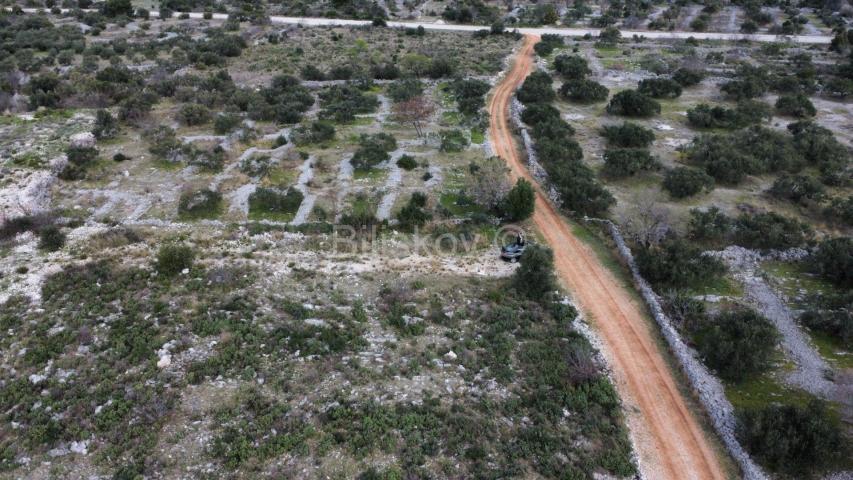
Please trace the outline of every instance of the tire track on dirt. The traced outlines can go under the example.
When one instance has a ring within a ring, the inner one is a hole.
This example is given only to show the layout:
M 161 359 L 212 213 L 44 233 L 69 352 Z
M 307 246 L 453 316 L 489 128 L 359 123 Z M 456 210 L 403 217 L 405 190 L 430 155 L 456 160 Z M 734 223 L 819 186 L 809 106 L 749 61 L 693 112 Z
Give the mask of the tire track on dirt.
M 491 141 L 495 153 L 507 162 L 513 179 L 521 177 L 528 179 L 536 188 L 536 209 L 532 220 L 553 250 L 557 274 L 598 330 L 604 344 L 604 354 L 612 367 L 616 386 L 625 404 L 626 414 L 644 479 L 726 479 L 719 461 L 695 418 L 688 409 L 665 362 L 662 354 L 641 312 L 642 308 L 599 261 L 593 251 L 574 237 L 569 226 L 547 199 L 545 194 L 527 170 L 516 147 L 507 116 L 509 104 L 516 90 L 533 68 L 532 50 L 539 37 L 527 35 L 513 65 L 495 89 L 489 103 Z

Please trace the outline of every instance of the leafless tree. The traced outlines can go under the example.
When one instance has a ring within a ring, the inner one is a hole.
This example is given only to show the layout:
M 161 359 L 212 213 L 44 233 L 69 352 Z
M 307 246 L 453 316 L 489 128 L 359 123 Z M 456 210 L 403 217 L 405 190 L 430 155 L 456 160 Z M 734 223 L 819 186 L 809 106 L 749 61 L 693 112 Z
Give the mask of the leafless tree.
M 654 194 L 649 192 L 636 195 L 631 203 L 631 207 L 621 215 L 621 223 L 625 232 L 642 245 L 647 246 L 656 245 L 662 241 L 671 229 L 670 213 L 669 209 L 659 203 Z
M 479 205 L 487 209 L 492 209 L 501 201 L 505 198 L 511 187 L 507 174 L 507 169 L 505 164 L 499 157 L 491 157 L 480 163 L 472 165 L 472 170 L 474 170 L 467 180 L 465 188 L 466 194 L 471 198 Z
M 394 104 L 393 109 L 393 114 L 398 122 L 410 124 L 415 128 L 418 137 L 423 137 L 423 123 L 434 113 L 435 109 L 434 105 L 424 96 L 417 96 L 408 100 Z

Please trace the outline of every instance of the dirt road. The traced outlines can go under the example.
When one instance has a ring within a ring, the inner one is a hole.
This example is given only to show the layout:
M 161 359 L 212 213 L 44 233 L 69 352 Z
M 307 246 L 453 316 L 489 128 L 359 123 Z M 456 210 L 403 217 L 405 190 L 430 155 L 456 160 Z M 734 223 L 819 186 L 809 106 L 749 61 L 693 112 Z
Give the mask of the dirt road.
M 604 354 L 612 367 L 617 388 L 625 403 L 629 426 L 637 449 L 642 473 L 646 479 L 724 479 L 725 475 L 717 457 L 677 388 L 661 352 L 643 315 L 642 309 L 609 270 L 601 264 L 593 251 L 574 236 L 569 226 L 537 185 L 536 207 L 533 221 L 554 252 L 555 266 L 558 275 L 600 335 L 604 345 Z M 533 68 L 533 46 L 540 38 L 526 35 L 523 45 L 505 77 L 497 86 L 489 103 L 491 141 L 495 153 L 507 161 L 513 178 L 523 177 L 536 184 L 529 173 L 517 148 L 509 126 L 508 107 L 515 90 Z

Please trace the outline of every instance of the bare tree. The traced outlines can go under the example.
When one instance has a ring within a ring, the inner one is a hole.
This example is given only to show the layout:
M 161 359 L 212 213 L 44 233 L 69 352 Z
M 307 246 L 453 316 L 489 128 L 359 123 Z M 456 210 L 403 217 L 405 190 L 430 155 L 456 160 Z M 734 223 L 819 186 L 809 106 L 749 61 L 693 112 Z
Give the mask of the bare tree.
M 627 234 L 631 236 L 640 244 L 646 246 L 656 245 L 662 241 L 671 229 L 670 213 L 669 209 L 659 203 L 654 194 L 649 191 L 635 196 L 630 208 L 621 215 L 621 223 Z
M 393 109 L 394 116 L 399 122 L 411 124 L 415 129 L 418 137 L 423 136 L 423 123 L 434 113 L 435 109 L 434 105 L 425 97 L 421 95 L 405 101 L 394 104 Z
M 503 161 L 497 157 L 491 157 L 478 164 L 472 164 L 471 168 L 472 172 L 467 181 L 465 187 L 466 194 L 478 204 L 487 209 L 491 209 L 495 207 L 505 198 L 511 187 L 507 174 L 508 170 Z

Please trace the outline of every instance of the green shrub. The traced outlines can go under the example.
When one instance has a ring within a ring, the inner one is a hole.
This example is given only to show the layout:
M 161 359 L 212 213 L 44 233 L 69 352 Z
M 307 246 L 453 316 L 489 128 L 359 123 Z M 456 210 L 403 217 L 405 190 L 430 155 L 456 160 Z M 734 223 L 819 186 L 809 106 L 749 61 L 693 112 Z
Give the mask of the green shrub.
M 335 128 L 331 123 L 323 121 L 315 121 L 308 125 L 303 125 L 298 127 L 294 130 L 292 139 L 296 145 L 306 145 L 326 142 L 332 140 L 335 136 Z
M 654 132 L 650 129 L 633 122 L 625 122 L 620 125 L 607 125 L 602 128 L 601 134 L 607 139 L 609 144 L 615 147 L 624 148 L 646 148 L 651 145 L 655 138 Z
M 698 350 L 707 365 L 725 379 L 735 381 L 740 381 L 768 369 L 780 336 L 773 324 L 753 310 L 735 310 L 721 313 L 710 321 L 697 335 Z
M 769 191 L 771 195 L 789 200 L 793 202 L 801 202 L 806 200 L 819 201 L 823 196 L 824 192 L 824 188 L 816 178 L 806 175 L 790 175 L 784 174 L 775 180 Z
M 525 104 L 541 102 L 548 103 L 554 100 L 556 95 L 552 86 L 552 78 L 547 73 L 540 71 L 536 71 L 529 75 L 517 92 L 516 95 L 519 101 Z
M 715 206 L 711 206 L 707 210 L 691 209 L 690 212 L 691 217 L 688 224 L 688 236 L 690 239 L 719 244 L 727 240 L 733 230 L 734 224 L 733 220 L 722 212 Z
M 714 179 L 705 173 L 696 169 L 685 167 L 676 167 L 667 171 L 663 183 L 663 188 L 674 198 L 684 198 L 695 195 L 703 191 L 712 189 L 714 184 Z
M 775 249 L 782 250 L 790 248 L 803 246 L 815 236 L 812 228 L 808 225 L 791 218 L 785 217 L 774 212 L 766 212 L 753 214 L 743 213 L 736 219 L 734 229 L 734 242 L 738 245 L 748 248 L 759 249 Z
M 49 225 L 39 230 L 39 238 L 38 249 L 51 252 L 61 249 L 65 245 L 66 237 L 59 227 L 55 225 Z
M 845 225 L 853 226 L 853 194 L 844 198 L 840 198 L 838 197 L 831 199 L 829 205 L 826 206 L 823 211 L 824 215 L 834 222 Z
M 426 195 L 420 192 L 414 192 L 409 201 L 401 210 L 397 215 L 397 217 L 401 229 L 410 231 L 421 227 L 433 217 L 423 209 L 428 201 Z
M 608 176 L 614 178 L 618 178 L 635 175 L 641 171 L 648 171 L 657 169 L 660 165 L 658 161 L 647 149 L 636 148 L 626 149 L 607 149 L 604 154 L 604 158 L 605 164 L 603 168 L 603 173 Z
M 194 262 L 195 254 L 192 248 L 183 244 L 168 244 L 159 248 L 156 257 L 156 263 L 155 268 L 161 274 L 167 276 L 174 276 L 186 269 L 191 268 Z
M 354 168 L 358 170 L 368 170 L 383 162 L 388 160 L 390 156 L 387 151 L 380 146 L 373 144 L 369 145 L 363 146 L 356 151 L 351 159 L 351 163 Z
M 484 97 L 491 87 L 488 83 L 481 80 L 473 79 L 458 79 L 450 84 L 451 91 L 456 99 L 460 112 L 466 115 L 476 115 L 484 105 Z
M 667 78 L 651 78 L 641 80 L 638 85 L 637 91 L 642 94 L 654 98 L 668 98 L 670 99 L 679 97 L 682 92 L 682 86 L 677 82 Z
M 95 126 L 92 131 L 93 135 L 98 139 L 106 139 L 115 137 L 118 133 L 119 128 L 116 120 L 109 111 L 101 109 L 96 112 Z
M 85 147 L 69 146 L 65 152 L 69 162 L 63 167 L 58 176 L 64 180 L 75 180 L 83 178 L 87 167 L 94 162 L 100 152 L 94 147 Z
M 319 94 L 321 110 L 319 115 L 321 119 L 331 119 L 338 122 L 349 122 L 355 119 L 356 114 L 365 114 L 373 112 L 378 107 L 378 101 L 375 95 L 367 94 L 358 89 L 355 85 L 348 84 L 346 85 L 334 85 L 323 91 Z
M 853 287 L 853 240 L 849 237 L 839 237 L 822 241 L 818 246 L 811 256 L 810 261 L 813 268 L 819 275 L 842 287 L 848 288 Z
M 635 90 L 626 90 L 618 93 L 612 97 L 606 108 L 607 113 L 615 115 L 620 115 L 632 117 L 646 117 L 655 115 L 660 113 L 661 107 L 659 103 L 645 95 Z
M 755 100 L 741 100 L 735 109 L 731 109 L 719 106 L 710 106 L 704 103 L 687 110 L 687 114 L 690 125 L 699 128 L 714 128 L 737 129 L 769 120 L 772 114 L 769 106 L 763 102 Z
M 191 219 L 214 218 L 220 214 L 222 206 L 222 195 L 218 192 L 212 191 L 208 189 L 204 189 L 196 191 L 183 191 L 180 197 L 178 209 L 179 217 L 186 220 Z
M 559 91 L 561 96 L 566 99 L 578 102 L 601 102 L 608 98 L 609 92 L 607 88 L 601 84 L 595 81 L 586 79 L 579 79 L 575 80 L 568 80 L 562 84 Z
M 794 94 L 792 95 L 783 95 L 778 98 L 775 105 L 776 109 L 780 114 L 800 118 L 812 117 L 816 115 L 817 112 L 814 106 L 807 96 L 802 94 Z
M 701 70 L 682 68 L 677 69 L 671 77 L 683 87 L 687 87 L 699 84 L 705 76 L 705 72 Z
M 413 156 L 407 155 L 402 155 L 397 162 L 397 166 L 405 170 L 410 171 L 417 167 L 417 162 Z
M 280 215 L 291 215 L 296 213 L 304 198 L 303 193 L 294 188 L 289 188 L 285 191 L 273 188 L 258 187 L 249 197 L 249 210 L 250 216 L 258 216 L 263 217 L 270 214 L 275 216 Z
M 768 83 L 769 73 L 762 67 L 756 67 L 744 64 L 738 68 L 735 78 L 722 86 L 721 91 L 736 100 L 740 100 L 759 97 L 765 93 L 769 87 Z
M 408 79 L 399 80 L 389 85 L 387 89 L 388 95 L 393 101 L 397 103 L 406 101 L 419 96 L 423 94 L 424 86 L 422 82 L 415 78 L 406 78 Z
M 657 287 L 689 288 L 701 286 L 721 276 L 727 271 L 721 260 L 704 254 L 701 248 L 689 242 L 679 239 L 668 239 L 656 247 L 640 247 L 636 253 L 636 260 L 637 266 L 644 277 Z
M 736 434 L 744 446 L 759 462 L 771 471 L 789 475 L 793 478 L 806 478 L 820 472 L 842 456 L 849 441 L 844 438 L 838 425 L 831 417 L 824 403 L 818 400 L 812 400 L 805 406 L 771 404 L 763 407 L 738 412 Z
M 553 257 L 552 251 L 547 247 L 533 244 L 529 244 L 522 255 L 520 260 L 521 264 L 515 272 L 512 281 L 514 288 L 522 295 L 532 299 L 540 299 L 556 288 L 556 282 L 554 274 Z
M 469 143 L 468 137 L 460 130 L 455 129 L 453 130 L 443 130 L 438 133 L 441 141 L 440 148 L 441 151 L 450 153 L 461 152 Z
M 560 75 L 566 79 L 583 79 L 592 72 L 588 66 L 586 59 L 577 55 L 573 55 L 561 54 L 556 57 L 554 61 L 554 68 Z
M 528 218 L 533 214 L 535 206 L 535 193 L 532 185 L 526 179 L 519 179 L 516 184 L 507 194 L 502 203 L 502 209 L 509 221 L 515 222 L 524 220 Z
M 521 120 L 529 126 L 535 126 L 544 122 L 559 122 L 561 119 L 560 112 L 552 105 L 545 103 L 534 103 L 525 107 L 521 114 Z
M 177 114 L 177 119 L 185 125 L 190 126 L 195 126 L 209 123 L 211 116 L 210 110 L 205 106 L 197 104 L 186 104 L 180 108 Z
M 214 118 L 214 131 L 216 134 L 223 135 L 230 132 L 241 125 L 242 121 L 241 117 L 234 113 L 221 113 Z

